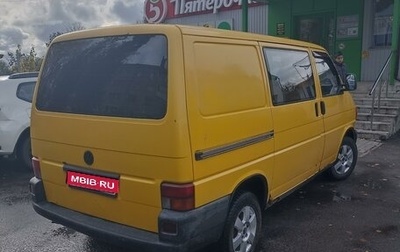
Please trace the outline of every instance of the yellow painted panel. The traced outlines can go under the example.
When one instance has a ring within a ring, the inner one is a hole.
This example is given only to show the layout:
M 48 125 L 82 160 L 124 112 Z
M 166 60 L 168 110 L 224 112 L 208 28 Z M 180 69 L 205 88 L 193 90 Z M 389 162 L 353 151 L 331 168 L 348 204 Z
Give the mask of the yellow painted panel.
M 197 70 L 194 79 L 197 91 L 199 109 L 202 116 L 207 116 L 218 115 L 258 108 L 265 106 L 266 101 L 265 94 L 265 89 L 262 76 L 262 71 L 258 56 L 257 48 L 253 46 L 237 44 L 230 44 L 202 42 L 195 42 L 193 47 L 194 53 L 194 68 Z
M 263 139 L 259 142 L 250 144 L 242 144 L 269 133 L 273 134 L 273 123 L 267 93 L 268 88 L 265 84 L 265 72 L 260 50 L 257 43 L 252 41 L 192 36 L 186 36 L 184 44 L 185 51 L 188 113 L 192 152 L 199 152 L 239 145 L 241 147 L 201 160 L 194 160 L 194 176 L 196 187 L 196 205 L 202 205 L 231 193 L 241 181 L 254 174 L 259 174 L 267 179 L 273 175 L 273 162 L 274 138 Z

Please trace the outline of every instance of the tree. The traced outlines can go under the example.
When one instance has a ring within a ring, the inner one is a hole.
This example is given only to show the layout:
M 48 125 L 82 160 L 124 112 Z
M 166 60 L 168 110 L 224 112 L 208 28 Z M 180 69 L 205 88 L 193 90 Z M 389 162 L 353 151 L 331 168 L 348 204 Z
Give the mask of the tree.
M 1 60 L 0 61 L 0 75 L 9 75 L 11 72 L 10 68 L 9 68 L 7 63 L 5 61 Z
M 26 54 L 22 52 L 21 45 L 18 45 L 16 50 L 15 53 L 9 52 L 8 51 L 9 61 L 8 59 L 9 67 L 9 71 L 12 73 L 26 72 L 39 71 L 41 64 L 41 63 L 43 59 L 37 56 L 34 46 L 31 47 L 29 54 Z
M 9 60 L 9 65 L 11 69 L 12 72 L 21 72 L 19 71 L 19 67 L 21 60 L 21 59 L 24 55 L 22 52 L 21 46 L 22 45 L 18 44 L 15 53 L 11 52 L 8 52 Z
M 30 50 L 30 51 L 29 55 L 24 55 L 20 63 L 20 70 L 22 70 L 22 72 L 34 71 L 38 71 L 40 68 L 41 58 L 38 58 L 34 48 L 33 45 Z
M 49 35 L 49 40 L 50 41 L 46 42 L 46 46 L 49 47 L 51 43 L 54 39 L 60 35 L 64 34 L 61 32 L 55 32 Z
M 49 40 L 50 41 L 46 42 L 46 46 L 49 47 L 52 41 L 58 36 L 62 35 L 62 34 L 86 29 L 85 27 L 80 24 L 82 23 L 76 22 L 71 24 L 67 27 L 61 32 L 62 31 L 53 32 L 53 33 L 49 35 Z

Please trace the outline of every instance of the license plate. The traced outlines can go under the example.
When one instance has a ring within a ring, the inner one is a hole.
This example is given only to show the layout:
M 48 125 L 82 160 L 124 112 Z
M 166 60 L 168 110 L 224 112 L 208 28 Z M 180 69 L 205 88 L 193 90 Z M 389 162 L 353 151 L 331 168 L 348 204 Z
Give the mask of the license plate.
M 71 171 L 67 171 L 67 183 L 69 186 L 81 188 L 91 190 L 108 194 L 115 195 L 119 192 L 119 180 L 117 179 L 88 174 Z

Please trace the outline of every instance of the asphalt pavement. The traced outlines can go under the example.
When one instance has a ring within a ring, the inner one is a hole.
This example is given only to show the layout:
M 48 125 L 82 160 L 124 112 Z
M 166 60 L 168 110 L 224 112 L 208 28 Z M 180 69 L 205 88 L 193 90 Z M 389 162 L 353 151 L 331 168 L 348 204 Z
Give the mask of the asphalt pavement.
M 400 132 L 386 141 L 371 141 L 360 139 L 357 144 L 359 151 L 359 160 L 353 174 L 345 181 L 335 182 L 327 180 L 324 176 L 320 176 L 270 208 L 264 212 L 261 242 L 256 252 L 400 252 Z M 28 182 L 33 172 L 24 170 L 13 163 L 0 158 L 0 252 L 37 252 L 63 251 L 74 252 L 109 252 L 113 251 L 136 252 L 135 248 L 121 248 L 103 241 L 99 241 L 57 224 L 52 223 L 34 212 L 31 205 L 28 186 Z M 212 246 L 200 252 L 219 252 L 218 246 Z
M 321 251 L 328 252 L 400 252 L 400 132 L 386 141 L 381 142 L 370 141 L 360 138 L 357 145 L 360 152 L 358 162 L 353 174 L 346 181 L 334 182 L 328 181 L 324 176 L 320 176 L 287 198 L 273 206 L 266 211 L 263 226 L 264 230 L 262 242 L 258 252 L 317 252 Z

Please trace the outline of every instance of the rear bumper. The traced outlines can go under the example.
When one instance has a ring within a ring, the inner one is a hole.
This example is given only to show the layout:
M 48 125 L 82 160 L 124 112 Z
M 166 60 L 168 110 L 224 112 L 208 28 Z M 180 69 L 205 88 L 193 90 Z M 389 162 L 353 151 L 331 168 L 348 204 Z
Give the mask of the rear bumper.
M 209 204 L 191 211 L 185 212 L 179 212 L 167 210 L 163 210 L 160 214 L 158 219 L 159 227 L 162 222 L 176 223 L 179 231 L 175 235 L 160 233 L 154 233 L 112 222 L 77 212 L 54 204 L 46 201 L 45 193 L 42 181 L 34 177 L 30 181 L 30 189 L 33 202 L 33 208 L 39 214 L 55 222 L 71 228 L 82 233 L 116 244 L 120 246 L 135 248 L 135 251 L 194 251 L 206 246 L 217 241 L 222 233 L 229 206 L 229 196 L 220 199 Z

